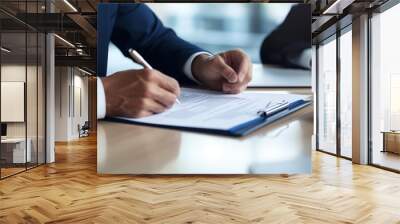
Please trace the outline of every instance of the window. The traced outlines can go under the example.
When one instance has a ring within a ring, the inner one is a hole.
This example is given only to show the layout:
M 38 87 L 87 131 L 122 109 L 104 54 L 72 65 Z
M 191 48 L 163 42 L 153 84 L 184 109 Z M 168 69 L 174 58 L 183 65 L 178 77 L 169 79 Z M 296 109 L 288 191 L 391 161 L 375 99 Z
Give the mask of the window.
M 318 78 L 317 87 L 318 91 L 317 98 L 318 103 L 317 116 L 317 148 L 318 150 L 334 154 L 351 160 L 352 154 L 352 80 L 353 76 L 352 71 L 352 27 L 351 24 L 342 29 L 334 35 L 323 41 L 318 45 L 317 56 L 317 62 Z
M 340 123 L 340 154 L 345 157 L 352 158 L 352 38 L 351 25 L 347 30 L 345 29 L 340 37 Z
M 400 51 L 400 34 L 396 28 L 400 19 L 400 6 L 399 4 L 381 13 L 373 15 L 371 20 L 372 38 L 372 63 L 371 86 L 371 104 L 370 119 L 372 123 L 370 132 L 371 132 L 372 147 L 371 160 L 373 164 L 397 170 L 400 170 L 400 133 L 395 132 L 400 130 L 400 65 L 398 56 Z

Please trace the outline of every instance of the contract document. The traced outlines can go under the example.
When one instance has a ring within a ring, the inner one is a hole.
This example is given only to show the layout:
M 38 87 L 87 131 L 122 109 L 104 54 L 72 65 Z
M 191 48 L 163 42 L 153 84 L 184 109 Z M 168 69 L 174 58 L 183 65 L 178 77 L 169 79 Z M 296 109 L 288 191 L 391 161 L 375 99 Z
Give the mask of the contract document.
M 179 98 L 181 104 L 176 104 L 171 108 L 164 112 L 146 117 L 142 118 L 130 118 L 118 117 L 113 119 L 140 124 L 146 124 L 158 126 L 181 128 L 192 130 L 208 130 L 208 132 L 218 131 L 233 135 L 242 135 L 258 126 L 266 124 L 278 117 L 281 117 L 304 106 L 310 102 L 310 96 L 305 95 L 281 94 L 258 92 L 246 92 L 234 95 L 232 94 L 224 94 L 219 92 L 195 89 L 187 88 L 182 88 Z

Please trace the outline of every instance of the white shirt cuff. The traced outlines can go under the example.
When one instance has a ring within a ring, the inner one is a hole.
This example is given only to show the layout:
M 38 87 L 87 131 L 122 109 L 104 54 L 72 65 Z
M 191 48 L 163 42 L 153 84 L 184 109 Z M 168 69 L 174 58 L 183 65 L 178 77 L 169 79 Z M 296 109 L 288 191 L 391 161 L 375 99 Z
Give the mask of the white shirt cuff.
M 98 76 L 97 81 L 97 117 L 98 119 L 102 119 L 105 118 L 106 114 L 106 101 L 104 87 L 100 78 Z
M 295 61 L 297 65 L 302 66 L 304 68 L 311 69 L 311 57 L 312 53 L 311 48 L 309 48 L 304 50 L 303 50 L 300 56 Z
M 195 58 L 200 55 L 203 54 L 205 54 L 209 56 L 211 56 L 213 55 L 208 52 L 202 51 L 204 52 L 198 52 L 190 56 L 188 60 L 186 62 L 183 69 L 184 74 L 190 79 L 198 84 L 200 84 L 200 82 L 194 78 L 193 74 L 192 73 L 192 64 Z

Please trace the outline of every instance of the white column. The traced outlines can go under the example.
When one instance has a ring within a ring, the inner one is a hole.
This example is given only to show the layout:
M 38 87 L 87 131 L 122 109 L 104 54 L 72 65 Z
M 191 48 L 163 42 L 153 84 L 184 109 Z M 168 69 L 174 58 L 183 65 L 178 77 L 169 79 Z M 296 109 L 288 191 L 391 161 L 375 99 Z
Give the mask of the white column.
M 47 88 L 46 91 L 46 147 L 46 163 L 51 163 L 55 161 L 55 146 L 54 142 L 55 130 L 55 49 L 54 34 L 47 34 L 46 37 L 46 84 Z
M 368 15 L 362 15 L 354 19 L 353 18 L 352 31 L 353 29 L 352 40 L 353 51 L 352 62 L 353 66 L 352 67 L 353 72 L 352 87 L 353 100 L 352 103 L 352 159 L 354 163 L 363 164 L 368 164 Z

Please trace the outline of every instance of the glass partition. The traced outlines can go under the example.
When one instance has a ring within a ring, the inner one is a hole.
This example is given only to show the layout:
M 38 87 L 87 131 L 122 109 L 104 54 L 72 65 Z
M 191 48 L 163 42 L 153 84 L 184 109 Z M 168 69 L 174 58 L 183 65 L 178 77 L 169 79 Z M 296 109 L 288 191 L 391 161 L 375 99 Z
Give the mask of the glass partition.
M 323 151 L 336 154 L 336 129 L 336 79 L 337 75 L 336 70 L 336 38 L 334 35 L 325 42 L 319 45 L 317 54 L 318 54 L 317 60 L 318 66 L 318 114 L 317 149 Z
M 26 162 L 30 162 L 30 158 L 31 152 L 29 147 L 31 142 L 27 143 L 26 100 L 26 93 L 27 87 L 26 83 L 27 77 L 27 70 L 26 61 L 27 57 L 26 46 L 26 32 L 1 33 L 1 44 L 2 48 L 8 51 L 2 50 L 1 63 L 1 120 L 4 132 L 2 136 L 1 144 L 2 178 L 26 170 Z
M 37 67 L 38 59 L 38 52 L 37 45 L 38 37 L 37 33 L 33 32 L 29 32 L 27 35 L 27 72 L 27 97 L 26 101 L 27 105 L 27 141 L 29 145 L 28 148 L 31 151 L 30 156 L 31 157 L 27 164 L 28 168 L 32 167 L 37 165 L 37 161 L 38 153 L 37 154 L 38 146 L 38 140 L 37 136 L 38 132 L 38 86 L 38 65 Z
M 39 165 L 45 163 L 46 157 L 45 128 L 46 121 L 45 116 L 46 106 L 45 102 L 46 96 L 45 97 L 46 91 L 46 75 L 45 77 L 46 54 L 45 47 L 46 43 L 45 34 L 41 33 L 38 33 L 38 60 L 37 69 L 38 73 L 37 78 L 37 104 L 38 102 L 37 111 L 37 132 L 38 130 L 37 137 L 37 162 Z
M 31 146 L 31 161 L 27 164 L 28 168 L 36 166 L 44 162 L 44 121 L 45 123 L 44 116 L 45 111 L 44 108 L 45 90 L 43 68 L 45 64 L 45 35 L 34 29 L 28 27 L 27 32 L 27 94 L 27 118 L 28 116 L 27 125 L 27 139 Z M 27 11 L 29 13 L 42 13 L 43 11 L 44 2 L 38 1 L 28 2 Z M 33 19 L 38 19 L 38 17 L 33 17 Z
M 0 12 L 0 34 L 1 57 L 0 58 L 1 103 L 0 108 L 1 132 L 0 157 L 0 178 L 4 178 L 11 175 L 21 172 L 45 162 L 45 67 L 44 69 L 46 55 L 45 50 L 45 35 L 34 28 L 8 14 Z M 17 6 L 19 10 L 17 16 L 24 16 L 23 12 L 34 13 L 38 12 L 43 9 L 38 4 L 43 5 L 43 1 L 31 1 L 26 5 L 27 1 L 12 2 L 1 2 L 0 6 Z M 8 22 L 3 24 L 4 19 Z

